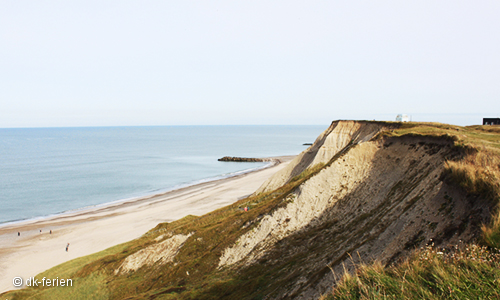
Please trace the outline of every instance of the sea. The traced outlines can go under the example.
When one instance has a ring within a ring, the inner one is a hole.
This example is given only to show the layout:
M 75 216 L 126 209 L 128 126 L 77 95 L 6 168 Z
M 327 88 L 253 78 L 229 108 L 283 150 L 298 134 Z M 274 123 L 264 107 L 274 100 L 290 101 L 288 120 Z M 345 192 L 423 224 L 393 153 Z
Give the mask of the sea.
M 56 128 L 0 128 L 0 226 L 24 220 L 40 218 L 160 193 L 195 184 L 229 177 L 266 167 L 268 163 L 219 162 L 218 158 L 225 156 L 252 157 L 265 157 L 298 154 L 307 148 L 303 143 L 312 143 L 327 126 L 176 126 Z

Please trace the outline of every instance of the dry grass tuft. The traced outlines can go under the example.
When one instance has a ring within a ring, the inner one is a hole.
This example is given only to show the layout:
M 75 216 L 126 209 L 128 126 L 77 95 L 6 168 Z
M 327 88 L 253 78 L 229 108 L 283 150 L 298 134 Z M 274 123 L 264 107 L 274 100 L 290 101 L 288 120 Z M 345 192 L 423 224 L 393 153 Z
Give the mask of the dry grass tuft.
M 449 176 L 468 192 L 474 194 L 486 196 L 492 200 L 498 200 L 500 193 L 500 156 L 492 151 L 483 150 L 481 151 L 468 151 L 469 153 L 462 159 L 458 161 L 448 161 L 446 164 L 446 170 Z
M 322 296 L 323 300 L 338 299 L 441 299 L 445 298 L 458 299 L 500 299 L 500 252 L 490 248 L 473 244 L 474 245 L 461 245 L 461 250 L 458 245 L 449 249 L 438 249 L 428 246 L 415 253 L 412 257 L 400 265 L 395 267 L 384 268 L 381 263 L 376 263 L 370 266 L 361 265 L 354 274 L 346 274 L 337 287 L 333 289 L 333 294 Z
M 457 183 L 469 193 L 485 197 L 492 201 L 497 208 L 496 213 L 492 216 L 492 220 L 490 224 L 482 226 L 483 240 L 490 246 L 500 248 L 500 211 L 499 207 L 500 199 L 500 155 L 494 150 L 484 148 L 476 151 L 470 151 L 461 159 L 457 161 L 447 161 L 445 168 L 446 176 Z

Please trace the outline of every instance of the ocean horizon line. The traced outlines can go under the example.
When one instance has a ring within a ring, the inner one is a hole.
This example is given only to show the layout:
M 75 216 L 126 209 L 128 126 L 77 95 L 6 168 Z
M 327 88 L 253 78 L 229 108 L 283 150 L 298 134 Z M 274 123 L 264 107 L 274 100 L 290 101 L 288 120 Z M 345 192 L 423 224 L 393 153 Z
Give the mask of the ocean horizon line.
M 205 125 L 201 124 L 187 125 L 93 125 L 71 126 L 25 126 L 17 127 L 19 126 L 9 127 L 0 127 L 0 130 L 5 129 L 71 129 L 100 128 L 140 128 L 163 127 L 248 127 L 260 127 L 271 126 L 275 127 L 279 126 L 288 127 L 298 126 L 296 127 L 311 126 L 328 126 L 330 123 L 326 124 L 211 124 Z

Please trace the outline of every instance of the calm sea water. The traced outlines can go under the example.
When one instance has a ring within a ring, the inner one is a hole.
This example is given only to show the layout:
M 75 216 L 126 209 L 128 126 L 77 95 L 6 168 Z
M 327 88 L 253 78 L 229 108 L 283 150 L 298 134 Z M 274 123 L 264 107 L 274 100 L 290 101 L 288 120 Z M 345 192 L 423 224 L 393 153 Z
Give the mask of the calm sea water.
M 328 126 L 167 126 L 163 127 L 125 127 L 0 129 L 0 223 L 45 216 L 119 200 L 153 194 L 202 181 L 231 176 L 238 172 L 263 167 L 266 163 L 217 162 L 218 158 L 225 156 L 261 157 L 298 154 L 306 148 L 303 143 L 312 142 Z

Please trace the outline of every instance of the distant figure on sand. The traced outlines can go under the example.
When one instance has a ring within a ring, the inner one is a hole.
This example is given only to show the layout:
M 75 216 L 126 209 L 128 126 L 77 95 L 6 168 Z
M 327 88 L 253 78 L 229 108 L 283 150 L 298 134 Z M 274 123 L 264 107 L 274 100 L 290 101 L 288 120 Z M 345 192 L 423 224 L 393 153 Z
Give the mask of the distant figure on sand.
M 68 243 L 66 247 L 66 252 L 68 252 L 69 247 L 70 243 Z
M 18 236 L 20 236 L 20 232 L 18 232 Z
M 42 230 L 40 228 L 40 233 L 42 233 Z
M 49 233 L 52 234 L 52 230 L 51 229 Z

